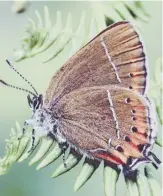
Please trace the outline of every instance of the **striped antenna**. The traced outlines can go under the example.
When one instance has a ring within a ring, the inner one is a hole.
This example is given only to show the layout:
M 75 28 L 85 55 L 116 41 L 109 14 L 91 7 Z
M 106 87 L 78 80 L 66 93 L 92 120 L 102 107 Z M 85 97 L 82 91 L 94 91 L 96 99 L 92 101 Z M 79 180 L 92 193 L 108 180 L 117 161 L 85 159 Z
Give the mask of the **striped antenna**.
M 32 84 L 19 72 L 18 73 L 17 69 L 12 65 L 11 64 L 6 58 L 6 61 L 11 68 L 24 80 L 31 86 L 34 91 L 35 91 L 36 95 L 38 95 L 37 91 L 36 90 Z
M 9 84 L 2 80 L 0 80 L 0 84 L 1 83 L 6 86 L 19 90 L 26 92 L 33 95 L 34 96 L 36 96 L 34 93 L 26 89 L 22 88 Z

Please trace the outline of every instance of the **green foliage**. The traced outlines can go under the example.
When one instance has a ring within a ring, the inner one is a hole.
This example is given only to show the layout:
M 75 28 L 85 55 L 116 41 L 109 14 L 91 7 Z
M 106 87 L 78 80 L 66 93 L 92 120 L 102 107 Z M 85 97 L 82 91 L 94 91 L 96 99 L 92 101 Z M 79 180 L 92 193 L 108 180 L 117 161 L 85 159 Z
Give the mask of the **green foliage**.
M 121 1 L 119 2 L 108 2 L 96 4 L 94 5 L 92 2 L 92 18 L 88 21 L 88 13 L 83 12 L 78 26 L 76 30 L 73 30 L 73 22 L 71 13 L 68 14 L 66 24 L 63 25 L 62 14 L 59 10 L 56 14 L 56 20 L 53 26 L 49 14 L 48 7 L 44 6 L 44 21 L 40 14 L 36 9 L 35 13 L 37 18 L 37 22 L 34 22 L 30 17 L 28 25 L 27 24 L 25 28 L 25 36 L 21 37 L 20 49 L 14 50 L 14 57 L 15 61 L 19 61 L 23 59 L 32 57 L 43 52 L 53 46 L 53 52 L 43 61 L 47 62 L 53 59 L 60 53 L 61 53 L 68 44 L 71 43 L 69 47 L 69 53 L 64 60 L 66 60 L 89 41 L 102 30 L 107 26 L 115 22 L 122 20 L 128 20 L 135 24 L 141 28 L 141 21 L 147 21 L 148 19 L 147 15 L 145 11 L 141 2 L 126 2 Z
M 53 45 L 54 46 L 53 51 L 53 53 L 48 56 L 44 61 L 45 62 L 49 62 L 47 61 L 51 60 L 64 50 L 65 47 L 71 42 L 70 48 L 69 50 L 69 54 L 67 54 L 67 59 L 71 56 L 97 34 L 99 33 L 101 29 L 98 29 L 98 27 L 94 18 L 92 18 L 90 22 L 88 28 L 87 25 L 86 13 L 84 12 L 82 13 L 80 21 L 76 31 L 73 30 L 72 23 L 72 14 L 70 13 L 68 14 L 66 23 L 64 26 L 62 23 L 62 15 L 60 11 L 57 12 L 55 25 L 53 27 L 49 16 L 48 8 L 44 6 L 44 25 L 43 22 L 42 18 L 37 10 L 35 12 L 38 20 L 38 24 L 36 24 L 33 20 L 29 18 L 29 24 L 25 27 L 26 34 L 21 40 L 21 47 L 19 50 L 15 50 L 14 55 L 15 60 L 18 61 L 27 58 L 32 57 L 38 54 L 43 52 L 48 49 Z
M 146 11 L 144 7 L 143 2 L 139 1 L 107 1 L 101 3 L 96 6 L 96 4 L 92 4 L 93 8 L 98 14 L 96 14 L 98 17 L 99 11 L 102 12 L 103 16 L 104 16 L 106 25 L 108 26 L 115 22 L 117 22 L 123 20 L 129 20 L 129 21 L 137 26 L 141 26 L 142 22 L 148 22 L 149 16 Z
M 74 31 L 72 24 L 73 22 L 71 13 L 68 14 L 66 24 L 63 25 L 62 14 L 59 10 L 56 14 L 56 18 L 55 25 L 52 25 L 52 22 L 50 18 L 48 8 L 44 6 L 44 21 L 38 11 L 35 12 L 37 19 L 37 23 L 30 18 L 28 24 L 25 28 L 26 35 L 21 40 L 21 44 L 20 49 L 14 51 L 15 60 L 18 61 L 38 55 L 53 47 L 53 52 L 43 62 L 48 62 L 58 56 L 58 54 L 62 53 L 67 46 L 70 48 L 64 57 L 65 61 L 103 29 L 109 25 L 120 20 L 129 20 L 141 29 L 142 21 L 148 22 L 149 17 L 140 1 L 126 2 L 127 1 L 115 2 L 101 2 L 95 6 L 92 2 L 92 17 L 88 23 L 86 12 L 82 13 L 78 27 Z M 6 154 L 0 161 L 0 174 L 6 174 L 11 166 L 16 162 L 21 162 L 25 160 L 35 153 L 34 157 L 31 158 L 29 165 L 32 165 L 41 161 L 37 167 L 37 171 L 46 167 L 57 159 L 62 155 L 62 151 L 56 142 L 51 139 L 37 137 L 35 144 L 34 150 L 30 151 L 32 141 L 30 135 L 32 130 L 28 130 L 25 136 L 19 140 L 17 139 L 21 134 L 20 124 L 16 123 L 16 128 L 12 128 L 11 132 L 10 139 L 6 141 Z M 142 174 L 139 172 L 135 183 L 126 178 L 126 183 L 128 191 L 128 195 L 135 196 L 140 196 L 141 194 L 148 193 L 152 196 L 155 196 L 155 192 L 160 191 L 160 188 L 157 182 L 151 174 L 151 169 L 146 167 L 146 172 Z M 161 124 L 163 122 L 161 110 L 162 102 L 161 98 L 162 88 L 161 78 L 162 74 L 161 66 L 161 62 L 159 59 L 156 64 L 153 76 L 151 78 L 150 88 L 148 94 L 153 100 L 155 104 L 160 122 Z M 116 184 L 119 176 L 119 172 L 104 164 L 104 186 L 106 196 L 115 196 L 116 192 Z M 75 184 L 74 189 L 76 191 L 80 189 L 93 174 L 98 167 L 100 163 L 85 159 L 83 166 Z M 52 176 L 54 178 L 65 173 L 73 168 L 81 161 L 82 156 L 70 149 L 66 162 L 67 167 L 65 168 L 63 163 L 58 167 Z M 160 147 L 163 143 L 157 140 L 156 142 Z M 151 188 L 153 181 L 156 185 L 157 191 L 155 187 Z
M 31 130 L 27 131 L 25 136 L 19 140 L 17 139 L 21 134 L 21 129 L 19 123 L 16 122 L 16 126 L 14 129 L 12 128 L 10 140 L 6 140 L 6 154 L 3 159 L 0 160 L 0 175 L 6 174 L 11 166 L 16 162 L 21 162 L 25 160 L 29 157 L 34 154 L 29 163 L 30 166 L 37 163 L 41 161 L 37 167 L 37 170 L 44 168 L 51 164 L 62 155 L 62 151 L 56 142 L 49 138 L 44 137 L 38 138 L 35 144 L 34 150 L 30 151 L 32 139 L 31 141 Z M 161 192 L 161 188 L 158 182 L 154 178 L 151 166 L 146 166 L 144 174 L 138 171 L 138 176 L 137 174 L 136 182 L 133 182 L 130 178 L 126 178 L 126 184 L 129 196 L 140 196 L 147 192 L 151 196 L 155 196 Z M 119 177 L 120 171 L 116 169 L 112 169 L 110 166 L 105 163 L 104 166 L 103 176 L 104 180 L 104 188 L 106 196 L 116 196 L 116 185 Z M 98 167 L 99 167 L 100 163 L 99 161 L 93 161 L 89 159 L 85 158 L 82 168 L 78 176 L 74 186 L 74 191 L 78 191 L 91 177 Z M 70 149 L 69 154 L 65 162 L 66 164 L 66 168 L 63 163 L 58 167 L 52 175 L 53 179 L 67 172 L 76 166 L 81 160 L 82 156 L 72 149 Z
M 156 110 L 159 118 L 160 123 L 163 124 L 162 106 L 162 94 L 163 90 L 162 81 L 163 76 L 162 67 L 162 60 L 160 57 L 158 60 L 157 58 L 156 64 L 155 64 L 152 77 L 150 81 L 150 87 L 148 93 L 148 94 L 153 100 L 156 106 Z

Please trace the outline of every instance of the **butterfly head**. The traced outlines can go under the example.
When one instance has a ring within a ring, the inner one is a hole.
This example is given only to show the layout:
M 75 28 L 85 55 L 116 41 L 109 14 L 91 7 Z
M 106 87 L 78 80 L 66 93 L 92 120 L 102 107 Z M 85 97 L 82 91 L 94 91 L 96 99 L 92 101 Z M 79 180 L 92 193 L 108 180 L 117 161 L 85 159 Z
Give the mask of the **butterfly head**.
M 24 91 L 24 92 L 28 93 L 27 99 L 28 101 L 28 103 L 30 107 L 33 111 L 34 112 L 40 108 L 42 108 L 43 102 L 43 97 L 40 93 L 39 95 L 38 93 L 34 87 L 20 72 L 7 60 L 6 61 L 10 68 L 12 68 L 27 84 L 28 82 L 28 84 L 32 89 L 32 91 L 24 88 L 18 87 L 20 86 L 15 86 L 6 82 L 5 81 L 0 79 L 0 83 L 8 87 L 13 88 L 20 91 Z M 32 98 L 29 96 L 32 95 Z
M 52 118 L 52 113 L 48 110 L 44 108 L 43 107 L 43 98 L 42 94 L 38 95 L 31 95 L 33 96 L 28 95 L 27 98 L 30 109 L 31 107 L 32 112 L 32 116 L 27 120 L 26 121 L 27 124 L 32 126 L 35 130 L 40 132 L 40 135 L 47 135 L 48 132 L 53 131 L 53 123 L 54 125 Z
M 34 95 L 31 99 L 31 97 L 29 94 L 27 97 L 28 103 L 33 112 L 34 112 L 39 109 L 42 108 L 43 104 L 43 98 L 42 94 L 38 95 Z

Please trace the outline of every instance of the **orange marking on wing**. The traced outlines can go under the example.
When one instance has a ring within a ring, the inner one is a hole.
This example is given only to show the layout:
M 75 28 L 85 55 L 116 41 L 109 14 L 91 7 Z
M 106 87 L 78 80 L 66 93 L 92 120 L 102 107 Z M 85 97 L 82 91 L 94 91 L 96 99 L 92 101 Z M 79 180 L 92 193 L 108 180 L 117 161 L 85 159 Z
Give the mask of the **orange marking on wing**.
M 146 143 L 147 141 L 147 139 L 144 134 L 139 132 L 136 132 L 132 134 L 134 135 L 134 136 L 142 141 Z
M 114 163 L 118 165 L 120 164 L 121 165 L 125 164 L 124 163 L 122 160 L 117 157 L 110 154 L 103 152 L 99 152 L 101 153 L 93 153 L 94 156 L 98 158 L 100 158 L 104 160 L 108 161 L 112 163 Z
M 138 133 L 145 135 L 143 134 L 147 132 L 145 128 L 141 127 L 139 128 L 138 129 Z
M 141 144 L 145 144 L 146 142 L 141 140 L 137 138 L 132 134 L 130 137 L 131 140 L 133 144 L 137 145 Z
M 132 107 L 138 112 L 139 111 L 140 111 L 143 112 L 141 111 L 146 112 L 144 110 L 147 108 L 143 105 L 139 105 L 137 106 Z
M 136 158 L 142 157 L 142 154 L 139 150 L 138 146 L 132 142 L 127 142 L 126 144 L 125 142 L 124 151 L 124 155 L 127 157 L 131 156 L 132 157 L 136 157 L 134 158 L 138 157 Z
M 131 142 L 130 145 L 132 145 L 132 147 L 135 147 L 133 148 L 138 149 L 138 146 L 135 144 Z

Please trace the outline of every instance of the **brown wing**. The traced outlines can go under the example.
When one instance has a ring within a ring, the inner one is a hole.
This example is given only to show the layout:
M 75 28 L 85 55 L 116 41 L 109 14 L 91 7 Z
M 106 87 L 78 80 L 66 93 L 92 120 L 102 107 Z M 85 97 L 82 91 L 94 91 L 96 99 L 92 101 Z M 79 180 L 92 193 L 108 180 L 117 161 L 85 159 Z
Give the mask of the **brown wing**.
M 151 137 L 151 123 L 148 104 L 147 100 L 140 95 L 136 94 L 129 90 L 113 86 L 114 87 L 93 87 L 80 89 L 64 96 L 52 109 L 58 114 L 59 122 L 59 129 L 68 141 L 77 148 L 93 156 L 108 160 L 113 159 L 112 162 L 117 163 L 126 163 L 128 157 L 139 157 L 143 156 L 142 149 L 138 148 L 148 143 L 152 144 L 154 135 Z M 112 154 L 108 156 L 108 152 Z
M 102 32 L 97 36 L 90 42 L 67 61 L 59 71 L 54 76 L 51 81 L 45 97 L 45 103 L 46 105 L 50 103 L 57 98 L 60 98 L 64 95 L 69 93 L 76 89 L 84 87 L 100 86 L 105 85 L 112 84 L 116 84 L 121 87 L 131 88 L 131 89 L 142 94 L 144 93 L 146 85 L 146 79 L 145 56 L 142 44 L 140 40 L 139 36 L 131 24 L 128 22 L 122 21 L 124 22 L 119 22 L 112 25 Z

